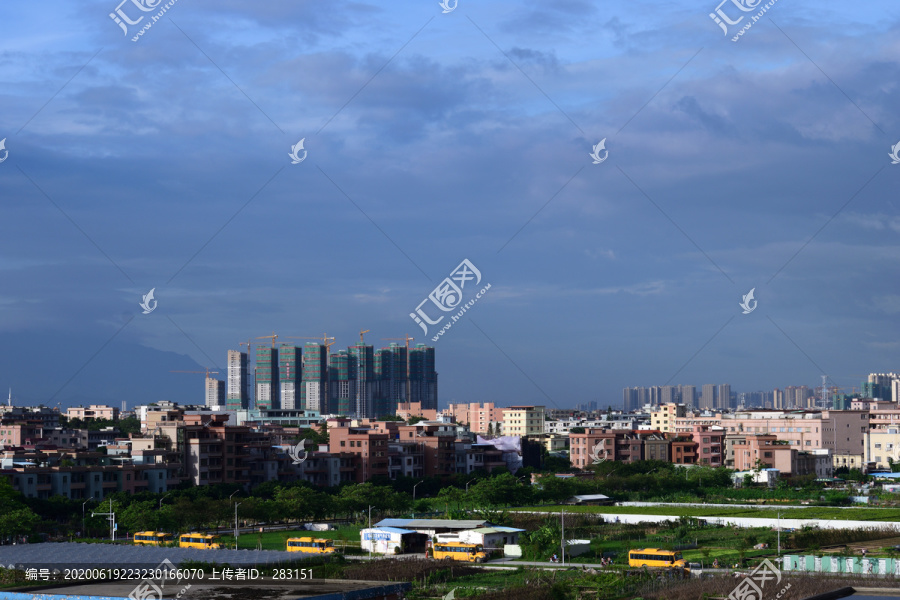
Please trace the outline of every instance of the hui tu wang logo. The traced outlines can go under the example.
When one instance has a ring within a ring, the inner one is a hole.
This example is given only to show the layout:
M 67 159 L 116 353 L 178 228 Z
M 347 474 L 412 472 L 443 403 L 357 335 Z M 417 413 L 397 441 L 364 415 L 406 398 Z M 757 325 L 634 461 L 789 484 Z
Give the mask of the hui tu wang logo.
M 608 157 L 609 152 L 605 148 L 606 137 L 597 144 L 592 147 L 593 152 L 589 154 L 593 160 L 593 164 L 599 164 L 605 161 Z M 601 159 L 599 154 L 601 150 L 605 152 Z
M 289 456 L 292 460 L 292 464 L 297 465 L 304 463 L 309 456 L 309 452 L 305 449 L 308 439 L 303 439 L 295 446 L 289 447 L 286 451 Z
M 592 460 L 592 464 L 600 464 L 606 461 L 609 457 L 609 453 L 604 444 L 605 440 L 600 440 L 592 449 L 590 455 Z
M 458 5 L 458 0 L 452 0 L 452 5 L 449 0 L 441 0 L 439 3 L 443 10 L 442 13 L 445 14 L 449 13 L 456 9 Z
M 722 6 L 729 2 L 741 12 L 746 13 L 757 11 L 755 15 L 749 15 L 750 20 L 743 25 L 735 34 L 730 41 L 737 42 L 744 33 L 750 28 L 774 5 L 777 0 L 772 0 L 761 6 L 762 0 L 722 0 L 716 8 L 714 12 L 709 14 L 710 18 L 722 29 L 724 35 L 729 35 L 729 26 L 737 25 L 741 23 L 746 15 L 741 15 L 737 18 L 733 20 L 728 16 L 722 8 Z
M 291 147 L 291 153 L 289 153 L 289 156 L 292 160 L 292 164 L 298 164 L 302 162 L 307 156 L 307 152 L 304 148 L 304 144 L 305 138 L 302 138 L 299 142 Z M 303 153 L 301 157 L 299 153 L 302 149 Z
M 459 320 L 465 312 L 475 304 L 491 287 L 489 283 L 477 292 L 470 296 L 470 300 L 460 307 L 467 283 L 473 288 L 479 285 L 482 279 L 481 273 L 470 260 L 465 259 L 416 307 L 415 312 L 410 313 L 410 317 L 420 326 L 425 334 L 429 336 L 428 325 L 437 325 L 448 315 L 444 314 L 435 319 L 431 318 L 423 307 L 430 301 L 433 308 L 445 313 L 456 312 L 431 339 L 436 341 Z
M 141 27 L 131 39 L 132 42 L 137 42 L 144 33 L 162 18 L 162 17 L 178 0 L 170 0 L 162 5 L 163 0 L 122 0 L 116 8 L 109 16 L 122 30 L 125 36 L 129 36 L 129 26 L 139 25 L 144 20 L 145 16 L 149 16 L 149 20 Z M 136 19 L 132 19 L 122 7 L 130 2 L 139 12 L 131 11 L 131 14 L 140 15 Z M 155 15 L 141 15 L 140 12 L 148 13 L 158 10 Z
M 6 138 L 2 139 L 4 140 L 0 140 L 0 152 L 2 152 L 2 157 L 0 157 L 0 163 L 4 162 L 8 157 L 9 153 L 8 150 L 6 150 L 5 146 Z
M 142 301 L 139 305 L 144 309 L 142 314 L 149 314 L 154 311 L 157 306 L 158 302 L 154 298 L 155 288 L 152 288 L 147 294 L 142 296 Z
M 892 160 L 892 164 L 900 164 L 900 156 L 897 155 L 900 154 L 900 142 L 893 146 L 889 155 Z M 0 149 L 2 149 L 2 142 L 0 142 Z
M 727 597 L 727 600 L 763 600 L 764 592 L 772 593 L 773 587 L 780 584 L 782 577 L 781 571 L 771 562 L 767 559 L 766 558 L 738 584 Z M 774 600 L 780 600 L 791 586 L 790 582 L 774 595 Z M 763 590 L 768 585 L 770 590 Z
M 744 309 L 742 314 L 749 314 L 754 311 L 758 304 L 754 297 L 755 288 L 752 288 L 747 294 L 742 296 L 742 302 L 738 304 Z

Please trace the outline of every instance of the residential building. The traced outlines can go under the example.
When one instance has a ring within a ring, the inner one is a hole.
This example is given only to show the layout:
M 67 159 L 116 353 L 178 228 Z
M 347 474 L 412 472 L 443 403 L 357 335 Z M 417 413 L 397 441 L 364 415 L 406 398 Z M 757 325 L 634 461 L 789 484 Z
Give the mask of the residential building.
M 328 405 L 328 385 L 329 381 L 328 348 L 325 344 L 307 342 L 304 346 L 302 383 L 300 404 L 299 408 L 322 412 L 327 412 L 331 409 Z
M 655 408 L 651 411 L 651 420 L 650 425 L 651 429 L 660 431 L 666 433 L 675 431 L 675 418 L 685 416 L 685 406 L 670 402 L 659 406 Z
M 374 375 L 376 381 L 374 393 L 374 412 L 376 417 L 395 414 L 399 405 L 406 402 L 409 384 L 408 377 L 407 347 L 392 342 L 388 347 L 382 348 L 375 352 Z
M 719 404 L 717 401 L 716 385 L 712 384 L 704 384 L 702 387 L 702 392 L 699 403 L 699 407 L 702 409 L 715 409 L 719 408 Z
M 228 362 L 227 395 L 226 399 L 228 409 L 232 410 L 245 409 L 249 408 L 248 361 L 248 354 L 246 353 L 233 350 L 229 350 L 227 361 Z
M 503 435 L 510 436 L 517 436 L 542 435 L 544 432 L 544 406 L 513 406 L 503 410 Z
M 66 411 L 66 417 L 71 420 L 78 419 L 82 421 L 101 420 L 117 420 L 119 417 L 119 409 L 117 408 L 104 405 L 91 405 L 88 407 L 81 406 L 68 408 Z
M 210 377 L 206 377 L 205 382 L 205 405 L 210 408 L 221 407 L 225 407 L 227 403 L 226 396 L 226 381 L 220 380 Z
M 409 377 L 410 392 L 408 401 L 420 403 L 424 409 L 438 409 L 438 374 L 435 369 L 435 349 L 422 344 L 417 344 L 415 348 L 411 348 L 409 352 Z
M 278 350 L 278 356 L 280 393 L 279 404 L 276 408 L 289 409 L 301 409 L 306 408 L 303 404 L 301 390 L 302 392 L 303 360 L 301 348 L 291 344 L 282 344 Z
M 444 413 L 448 415 L 457 423 L 467 425 L 472 432 L 484 434 L 491 432 L 496 433 L 499 425 L 502 429 L 504 407 L 495 407 L 494 403 L 462 403 L 460 404 L 450 404 Z
M 255 379 L 255 405 L 257 409 L 266 409 L 279 408 L 280 397 L 279 362 L 277 348 L 262 345 L 257 347 L 256 354 Z
M 351 410 L 354 415 L 361 418 L 374 418 L 380 416 L 375 414 L 374 397 L 376 382 L 373 346 L 362 343 L 349 347 L 349 355 L 355 358 L 357 377 L 354 401 Z

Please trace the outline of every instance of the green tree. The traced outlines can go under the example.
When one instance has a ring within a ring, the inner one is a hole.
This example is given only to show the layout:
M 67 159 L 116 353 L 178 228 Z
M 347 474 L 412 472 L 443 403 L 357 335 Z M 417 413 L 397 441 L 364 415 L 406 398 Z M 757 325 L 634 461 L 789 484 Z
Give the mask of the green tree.
M 0 516 L 0 536 L 4 537 L 13 537 L 27 535 L 33 532 L 35 528 L 41 519 L 30 508 L 19 508 L 8 512 L 4 510 Z
M 407 424 L 410 425 L 414 425 L 422 421 L 423 421 L 427 420 L 423 417 L 417 416 L 412 416 L 408 419 Z
M 537 486 L 539 488 L 534 495 L 538 501 L 551 503 L 558 503 L 566 500 L 576 493 L 575 485 L 567 479 L 551 476 L 544 476 L 539 479 Z
M 275 501 L 279 518 L 296 520 L 319 519 L 324 517 L 329 499 L 326 494 L 306 487 L 292 487 L 285 489 L 280 489 L 276 492 Z
M 475 504 L 482 507 L 505 506 L 516 506 L 526 504 L 531 498 L 531 488 L 522 484 L 511 474 L 507 472 L 478 482 L 469 488 L 469 495 Z

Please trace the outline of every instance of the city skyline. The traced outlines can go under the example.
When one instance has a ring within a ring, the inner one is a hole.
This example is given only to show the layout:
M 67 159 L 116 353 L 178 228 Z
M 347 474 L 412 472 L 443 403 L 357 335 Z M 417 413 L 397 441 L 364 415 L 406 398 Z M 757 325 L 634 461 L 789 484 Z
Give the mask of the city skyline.
M 198 395 L 187 375 L 168 375 L 168 370 L 226 370 L 227 351 L 248 338 L 274 331 L 309 337 L 327 331 L 343 348 L 368 329 L 371 340 L 408 335 L 440 351 L 440 403 L 481 402 L 562 407 L 588 402 L 616 406 L 633 382 L 726 381 L 736 390 L 815 386 L 823 374 L 849 392 L 863 373 L 896 371 L 900 341 L 900 218 L 894 192 L 900 180 L 900 121 L 895 92 L 900 66 L 895 50 L 900 7 L 882 0 L 861 6 L 777 3 L 746 30 L 715 20 L 716 3 L 631 3 L 466 1 L 444 14 L 437 2 L 176 3 L 145 30 L 155 13 L 100 0 L 48 2 L 7 2 L 0 20 L 0 220 L 6 226 L 0 240 L 0 384 L 30 403 L 185 401 Z M 752 21 L 731 4 L 721 7 L 728 19 Z

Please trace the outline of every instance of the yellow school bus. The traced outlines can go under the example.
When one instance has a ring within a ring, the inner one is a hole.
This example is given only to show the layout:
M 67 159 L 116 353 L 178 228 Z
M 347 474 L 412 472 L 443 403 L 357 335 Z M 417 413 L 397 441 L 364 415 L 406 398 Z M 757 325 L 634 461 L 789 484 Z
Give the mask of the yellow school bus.
M 134 533 L 133 541 L 135 545 L 145 545 L 158 546 L 162 544 L 171 542 L 175 539 L 172 534 L 152 531 L 147 531 L 143 532 Z
M 434 543 L 431 548 L 431 554 L 434 559 L 439 560 L 451 560 L 482 563 L 486 561 L 487 556 L 481 544 L 475 544 L 459 542 L 445 542 L 443 543 Z
M 654 548 L 644 548 L 629 551 L 629 566 L 634 567 L 667 568 L 678 568 L 688 570 L 684 560 L 680 552 Z
M 296 552 L 322 554 L 327 554 L 335 552 L 332 539 L 322 539 L 307 537 L 299 538 L 288 538 L 286 552 Z
M 215 549 L 221 548 L 218 536 L 199 533 L 188 533 L 180 535 L 179 539 L 179 547 L 184 548 Z

